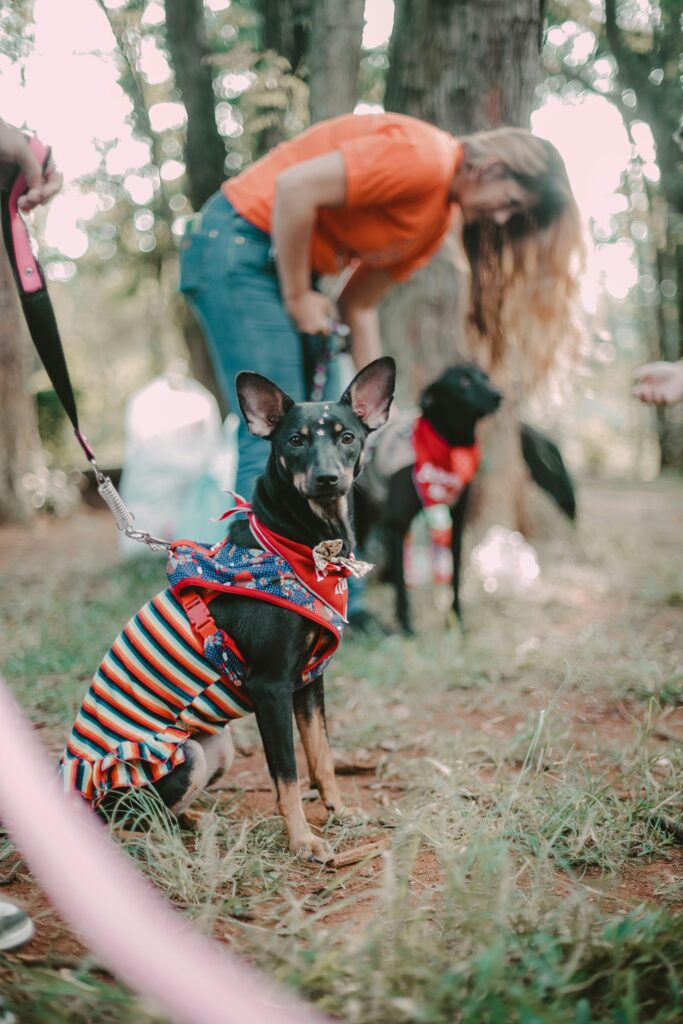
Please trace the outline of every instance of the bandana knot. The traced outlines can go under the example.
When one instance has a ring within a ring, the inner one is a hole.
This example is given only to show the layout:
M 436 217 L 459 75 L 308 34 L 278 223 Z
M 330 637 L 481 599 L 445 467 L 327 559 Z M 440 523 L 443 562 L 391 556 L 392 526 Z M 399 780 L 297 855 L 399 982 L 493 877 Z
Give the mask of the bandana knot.
M 346 589 L 346 578 L 350 576 L 361 578 L 369 572 L 374 566 L 370 563 L 358 560 L 353 557 L 345 557 L 340 554 L 344 543 L 340 538 L 321 542 L 312 549 L 312 553 L 317 580 L 320 581 L 330 575 L 336 575 L 340 577 L 335 590 L 340 592 Z

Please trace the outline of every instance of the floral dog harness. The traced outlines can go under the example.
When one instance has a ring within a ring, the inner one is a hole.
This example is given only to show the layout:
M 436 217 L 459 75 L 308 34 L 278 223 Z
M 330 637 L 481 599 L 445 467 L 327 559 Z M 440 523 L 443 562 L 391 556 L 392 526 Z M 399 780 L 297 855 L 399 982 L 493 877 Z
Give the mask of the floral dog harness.
M 340 555 L 342 541 L 326 541 L 312 549 L 275 534 L 261 523 L 241 498 L 237 503 L 223 518 L 238 512 L 247 513 L 250 527 L 261 548 L 240 547 L 225 540 L 210 547 L 185 539 L 172 543 L 167 570 L 170 587 L 148 602 L 125 626 L 98 667 L 77 716 L 59 765 L 65 788 L 77 791 L 95 807 L 108 790 L 148 784 L 165 776 L 185 760 L 184 743 L 195 733 L 219 733 L 229 721 L 253 712 L 253 704 L 242 688 L 249 667 L 234 640 L 216 625 L 209 611 L 210 601 L 220 594 L 237 594 L 290 608 L 319 626 L 319 635 L 300 679 L 300 686 L 320 677 L 341 641 L 345 620 L 348 576 L 365 574 L 371 566 Z

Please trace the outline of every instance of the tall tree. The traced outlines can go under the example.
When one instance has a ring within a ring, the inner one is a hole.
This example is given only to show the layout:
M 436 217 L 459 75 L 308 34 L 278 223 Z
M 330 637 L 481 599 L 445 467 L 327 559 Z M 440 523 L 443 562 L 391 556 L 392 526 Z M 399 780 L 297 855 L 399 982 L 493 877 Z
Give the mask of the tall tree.
M 218 132 L 216 123 L 212 71 L 207 59 L 208 50 L 205 38 L 203 0 L 165 0 L 166 22 L 166 38 L 177 87 L 182 97 L 187 115 L 187 126 L 185 152 L 189 197 L 195 211 L 220 187 L 225 177 L 225 145 Z
M 337 0 L 259 0 L 257 5 L 262 16 L 261 36 L 263 45 L 285 58 L 293 72 L 309 84 L 309 111 L 311 123 L 351 111 L 356 104 L 364 18 L 364 0 L 346 0 L 342 3 Z M 284 138 L 284 131 L 277 129 L 266 138 L 266 146 Z
M 551 33 L 543 53 L 548 70 L 608 98 L 620 111 L 637 151 L 643 121 L 649 126 L 656 149 L 655 160 L 660 173 L 659 182 L 644 178 L 649 205 L 649 238 L 639 241 L 639 257 L 658 284 L 656 295 L 644 295 L 653 313 L 654 350 L 649 353 L 653 359 L 675 360 L 683 356 L 683 148 L 680 134 L 681 112 L 683 108 L 680 72 L 681 34 L 683 0 L 653 0 L 637 5 L 628 0 L 604 0 L 600 5 L 583 0 L 551 0 L 550 13 L 558 34 Z M 662 467 L 683 468 L 683 427 L 679 410 L 658 409 L 657 421 Z M 586 35 L 592 36 L 592 45 L 585 45 Z M 576 47 L 579 38 L 584 45 Z
M 301 74 L 307 57 L 310 40 L 312 9 L 313 0 L 256 0 L 256 6 L 261 16 L 261 40 L 264 47 L 274 51 L 286 59 L 294 73 Z
M 622 88 L 631 90 L 636 98 L 636 107 L 625 107 L 627 123 L 631 124 L 637 117 L 645 120 L 651 129 L 661 175 L 661 189 L 651 189 L 651 205 L 657 204 L 658 192 L 665 200 L 664 225 L 656 251 L 655 267 L 659 288 L 657 315 L 660 357 L 673 361 L 683 357 L 683 157 L 676 135 L 680 122 L 682 103 L 679 67 L 682 45 L 683 0 L 662 0 L 654 5 L 644 31 L 635 32 L 623 3 L 619 11 L 616 0 L 605 0 L 605 32 L 608 44 L 617 63 L 617 75 Z M 683 424 L 678 413 L 660 409 L 656 415 L 662 468 L 683 469 Z
M 23 332 L 22 318 L 15 285 L 3 242 L 0 235 L 0 523 L 25 523 L 31 518 L 32 507 L 22 480 L 31 467 L 32 456 L 40 449 L 35 403 L 28 387 L 28 363 Z M 21 0 L 17 3 L 0 9 L 0 48 L 7 59 L 20 62 L 28 53 L 32 44 L 31 5 Z
M 544 0 L 397 0 L 386 92 L 386 108 L 422 117 L 457 135 L 504 125 L 528 126 L 539 69 L 539 49 L 543 24 Z
M 456 135 L 503 125 L 528 126 L 540 66 L 539 47 L 543 28 L 544 0 L 397 0 L 386 92 L 386 107 L 429 120 Z M 511 351 L 506 349 L 507 359 L 493 357 L 506 346 L 500 344 L 504 295 L 500 299 L 496 320 L 483 328 L 471 314 L 472 290 L 466 255 L 457 231 L 434 260 L 384 305 L 383 318 L 383 342 L 395 354 L 412 387 L 406 398 L 414 399 L 427 381 L 458 357 L 475 355 L 490 366 L 506 392 L 506 403 L 487 433 L 485 483 L 479 483 L 479 506 L 484 522 L 496 522 L 513 529 L 529 529 L 526 501 L 526 477 L 517 422 L 518 386 Z M 500 229 L 491 228 L 486 242 L 493 264 L 500 261 L 502 250 Z M 494 275 L 490 287 L 498 286 Z
M 344 4 L 336 0 L 313 0 L 312 22 L 308 61 L 310 70 L 309 79 L 309 101 L 311 121 L 314 122 L 352 111 L 356 103 L 358 74 L 360 66 L 364 8 L 364 0 L 345 0 Z
M 22 479 L 30 469 L 32 456 L 39 447 L 34 402 L 28 391 L 27 355 L 23 338 L 20 310 L 14 282 L 4 247 L 0 241 L 0 523 L 25 523 L 31 518 L 32 509 Z

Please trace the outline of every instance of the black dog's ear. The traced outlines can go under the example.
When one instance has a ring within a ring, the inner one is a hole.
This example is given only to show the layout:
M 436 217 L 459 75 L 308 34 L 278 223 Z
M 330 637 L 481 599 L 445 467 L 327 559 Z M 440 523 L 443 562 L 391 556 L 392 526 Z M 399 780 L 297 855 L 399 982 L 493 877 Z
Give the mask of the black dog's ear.
M 241 411 L 251 434 L 267 439 L 271 438 L 273 433 L 291 407 L 295 404 L 293 399 L 271 381 L 257 373 L 243 371 L 236 376 L 236 388 Z
M 394 394 L 395 385 L 396 367 L 394 359 L 390 357 L 382 357 L 370 363 L 359 372 L 341 397 L 340 402 L 351 405 L 353 411 L 369 430 L 375 430 L 386 423 Z

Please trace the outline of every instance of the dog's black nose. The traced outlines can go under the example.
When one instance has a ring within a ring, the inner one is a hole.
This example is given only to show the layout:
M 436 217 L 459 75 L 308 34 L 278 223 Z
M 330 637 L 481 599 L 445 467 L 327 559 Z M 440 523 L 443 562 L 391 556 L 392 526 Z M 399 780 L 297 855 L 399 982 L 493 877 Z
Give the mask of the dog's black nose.
M 336 485 L 340 479 L 337 475 L 332 475 L 318 474 L 316 477 L 316 482 L 320 487 L 332 486 Z

